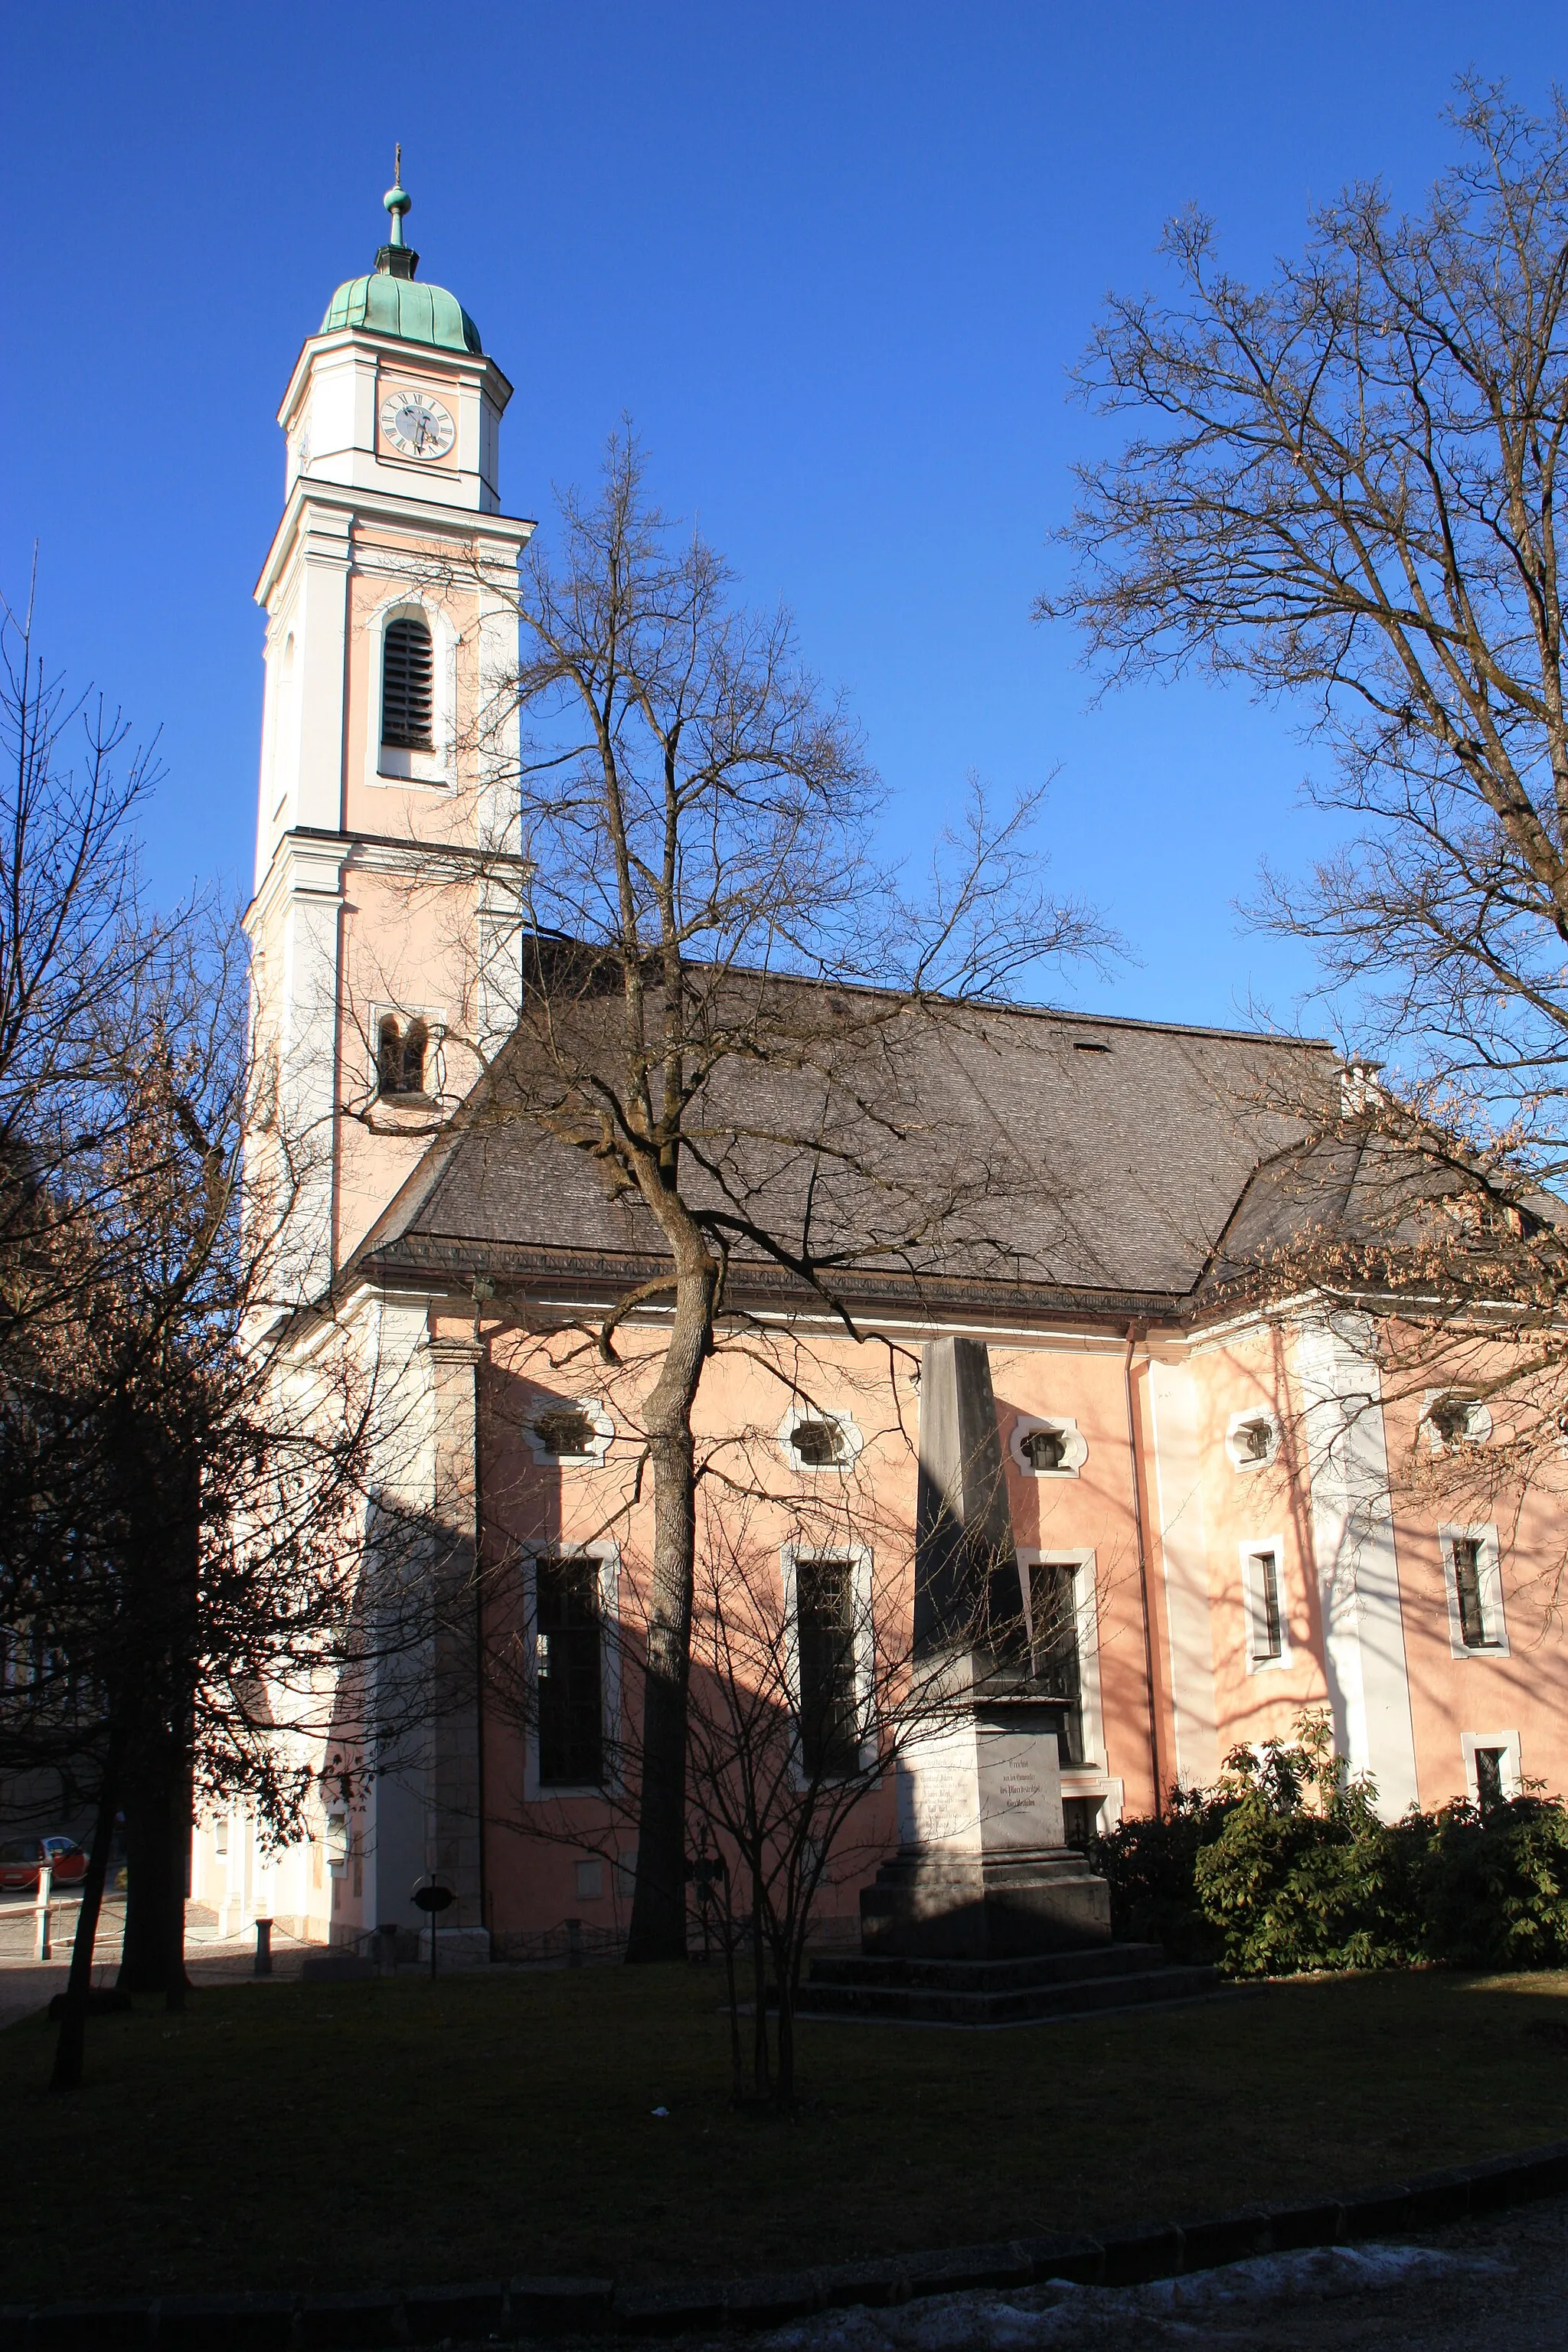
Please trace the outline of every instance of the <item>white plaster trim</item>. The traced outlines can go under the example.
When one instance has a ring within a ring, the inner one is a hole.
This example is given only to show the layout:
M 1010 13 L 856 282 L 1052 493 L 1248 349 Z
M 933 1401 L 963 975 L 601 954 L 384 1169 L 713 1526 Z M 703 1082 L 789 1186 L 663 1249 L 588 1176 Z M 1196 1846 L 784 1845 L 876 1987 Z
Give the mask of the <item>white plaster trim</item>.
M 1293 1663 L 1285 1566 L 1285 1549 L 1282 1537 L 1277 1534 L 1243 1540 L 1238 1546 L 1247 1630 L 1247 1670 L 1249 1675 L 1289 1666 Z M 1264 1602 L 1263 1559 L 1270 1556 L 1273 1561 L 1281 1647 L 1278 1656 L 1265 1654 L 1267 1617 Z
M 856 1699 L 860 1717 L 860 1769 L 868 1770 L 877 1761 L 878 1743 L 875 1712 L 875 1629 L 873 1622 L 872 1553 L 867 1547 L 855 1543 L 805 1544 L 791 1542 L 780 1548 L 784 1611 L 785 1672 L 788 1690 L 797 1720 L 801 1703 L 797 1595 L 797 1563 L 847 1558 L 852 1562 Z M 797 1758 L 791 1767 L 797 1788 L 807 1781 Z
M 1510 1654 L 1505 1617 L 1500 1570 L 1500 1548 L 1497 1527 L 1492 1523 L 1456 1524 L 1439 1526 L 1438 1538 L 1446 1587 L 1451 1655 L 1464 1661 L 1506 1658 Z M 1464 1643 L 1454 1556 L 1455 1540 L 1474 1540 L 1479 1546 L 1479 1594 L 1487 1639 L 1483 1646 L 1472 1647 Z
M 845 1411 L 797 1402 L 791 1405 L 778 1425 L 777 1441 L 784 1461 L 796 1475 L 808 1478 L 844 1477 L 853 1467 L 864 1447 L 864 1435 L 856 1423 Z M 803 1423 L 826 1423 L 838 1429 L 845 1449 L 840 1460 L 821 1465 L 805 1463 L 794 1446 L 794 1434 Z
M 1418 1798 L 1415 1740 L 1379 1370 L 1374 1355 L 1372 1318 L 1346 1313 L 1303 1323 L 1298 1336 L 1295 1360 L 1306 1401 L 1305 1425 L 1310 1490 L 1312 1539 L 1324 1643 L 1324 1668 L 1337 1749 L 1354 1772 L 1373 1779 L 1380 1817 L 1396 1821 Z
M 1479 1805 L 1479 1781 L 1475 1759 L 1477 1749 L 1501 1749 L 1503 1757 L 1500 1771 L 1503 1796 L 1507 1799 L 1516 1798 L 1523 1792 L 1520 1736 L 1517 1730 L 1510 1730 L 1461 1734 L 1460 1743 L 1467 1793 L 1471 1803 Z
M 619 1548 L 612 1539 L 601 1539 L 584 1543 L 546 1542 L 525 1547 L 521 1556 L 524 1650 L 529 1687 L 536 1690 L 537 1604 L 536 1565 L 539 1558 L 596 1559 L 600 1568 L 602 1719 L 605 1773 L 602 1783 L 545 1786 L 540 1781 L 537 1719 L 530 1707 L 524 1738 L 524 1801 L 545 1802 L 590 1797 L 599 1799 L 617 1793 L 622 1784 L 618 1758 L 621 1707 L 621 1671 L 618 1630 L 618 1587 L 621 1564 Z
M 1075 1419 L 1063 1414 L 1048 1413 L 1041 1415 L 1019 1414 L 1015 1419 L 1009 1436 L 1009 1451 L 1015 1465 L 1023 1475 L 1038 1479 L 1076 1478 L 1088 1458 L 1089 1448 Z M 1037 1468 L 1024 1449 L 1024 1440 L 1037 1430 L 1058 1433 L 1064 1441 L 1063 1460 L 1057 1468 Z
M 590 1463 L 602 1464 L 615 1435 L 615 1423 L 600 1396 L 565 1397 L 536 1391 L 530 1396 L 525 1432 L 535 1465 L 553 1468 Z M 552 1452 L 537 1437 L 536 1421 L 551 1414 L 582 1412 L 595 1431 L 586 1451 L 573 1455 Z
M 1205 1517 L 1196 1384 L 1188 1364 L 1151 1358 L 1148 1376 L 1158 1533 L 1165 1590 L 1170 1685 L 1174 1733 L 1176 1781 L 1184 1788 L 1207 1789 L 1217 1780 L 1220 1765 L 1214 1655 L 1214 1607 Z
M 1234 1470 L 1243 1475 L 1268 1468 L 1278 1457 L 1281 1434 L 1279 1417 L 1269 1407 L 1256 1406 L 1232 1413 L 1226 1426 L 1226 1450 Z M 1259 1424 L 1266 1425 L 1268 1434 L 1266 1453 L 1256 1457 L 1247 1454 L 1242 1441 L 1242 1432 Z

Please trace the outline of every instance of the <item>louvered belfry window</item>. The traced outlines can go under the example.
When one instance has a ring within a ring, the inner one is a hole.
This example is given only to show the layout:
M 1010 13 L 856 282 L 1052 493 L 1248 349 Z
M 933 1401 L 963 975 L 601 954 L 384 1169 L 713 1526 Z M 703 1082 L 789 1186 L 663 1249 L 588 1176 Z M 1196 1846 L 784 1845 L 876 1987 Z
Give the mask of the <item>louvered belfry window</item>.
M 432 750 L 433 681 L 434 670 L 432 640 L 429 629 L 421 619 L 403 616 L 390 622 L 384 636 L 382 713 L 382 741 L 391 747 L 426 751 Z

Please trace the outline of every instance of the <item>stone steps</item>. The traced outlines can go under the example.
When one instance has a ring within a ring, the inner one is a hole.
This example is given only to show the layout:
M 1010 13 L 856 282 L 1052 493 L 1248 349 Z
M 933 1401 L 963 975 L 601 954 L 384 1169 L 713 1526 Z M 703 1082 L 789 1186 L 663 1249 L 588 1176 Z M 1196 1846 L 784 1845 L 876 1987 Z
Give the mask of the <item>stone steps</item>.
M 1212 1966 L 1168 1966 L 1156 1946 L 1122 1946 L 1089 1952 L 990 1962 L 840 1957 L 814 1960 L 798 2011 L 800 2017 L 982 2027 L 1089 2015 L 1104 2011 L 1203 1998 L 1220 1990 L 1221 1980 Z
M 954 1959 L 847 1952 L 813 1954 L 810 1960 L 812 1986 L 837 1985 L 923 1987 L 976 1992 L 992 1992 L 1156 1971 L 1166 1966 L 1163 1948 L 1152 1943 L 1123 1943 L 994 1959 Z

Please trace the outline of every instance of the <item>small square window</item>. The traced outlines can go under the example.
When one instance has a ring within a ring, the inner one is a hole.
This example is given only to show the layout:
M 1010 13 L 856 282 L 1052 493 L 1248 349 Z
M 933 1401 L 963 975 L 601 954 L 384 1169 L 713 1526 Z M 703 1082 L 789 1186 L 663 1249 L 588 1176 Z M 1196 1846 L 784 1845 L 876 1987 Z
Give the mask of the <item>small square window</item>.
M 602 1863 L 599 1859 L 580 1860 L 575 1866 L 575 1898 L 583 1903 L 601 1900 L 604 1893 L 604 1871 Z

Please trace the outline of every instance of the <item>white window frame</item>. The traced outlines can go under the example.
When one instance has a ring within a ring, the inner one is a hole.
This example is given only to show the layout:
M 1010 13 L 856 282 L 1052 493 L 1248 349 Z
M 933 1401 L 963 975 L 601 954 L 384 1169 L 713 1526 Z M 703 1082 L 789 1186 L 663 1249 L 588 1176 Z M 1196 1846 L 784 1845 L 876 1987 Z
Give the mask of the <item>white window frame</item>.
M 1493 1732 L 1462 1733 L 1460 1742 L 1467 1793 L 1470 1802 L 1479 1806 L 1479 1781 L 1476 1762 L 1476 1750 L 1500 1750 L 1503 1754 L 1501 1776 L 1504 1799 L 1516 1798 L 1523 1792 L 1520 1735 L 1516 1729 Z
M 614 1797 L 624 1785 L 619 1765 L 622 1694 L 619 1647 L 616 1633 L 618 1624 L 619 1546 L 611 1539 L 578 1543 L 541 1540 L 521 1549 L 521 1573 L 524 1656 L 530 1691 L 537 1689 L 537 1562 L 540 1557 L 594 1559 L 599 1563 L 602 1639 L 602 1728 L 606 1771 L 602 1783 L 542 1785 L 539 1770 L 538 1728 L 533 1710 L 529 1708 L 524 1738 L 524 1801 L 533 1803 Z
M 1243 1540 L 1238 1546 L 1245 1622 L 1247 1668 L 1248 1675 L 1287 1668 L 1293 1663 L 1287 1580 L 1285 1572 L 1286 1550 L 1282 1536 L 1277 1533 Z M 1266 1622 L 1261 1579 L 1257 1570 L 1259 1556 L 1272 1554 L 1275 1569 L 1281 1647 L 1277 1656 L 1260 1654 L 1261 1637 Z
M 1238 1475 L 1253 1474 L 1270 1467 L 1278 1457 L 1281 1441 L 1279 1418 L 1269 1407 L 1255 1406 L 1231 1413 L 1226 1435 L 1226 1450 L 1233 1468 Z M 1268 1449 L 1264 1455 L 1256 1458 L 1247 1454 L 1240 1444 L 1240 1432 L 1261 1423 L 1267 1424 L 1269 1433 Z
M 371 656 L 366 713 L 365 782 L 373 788 L 450 790 L 455 782 L 457 631 L 441 605 L 402 586 L 368 617 Z M 382 746 L 384 639 L 390 623 L 399 618 L 419 619 L 430 629 L 433 662 L 432 727 L 433 751 L 426 752 Z
M 1440 1525 L 1438 1534 L 1447 1608 L 1451 1654 L 1456 1659 L 1468 1661 L 1506 1658 L 1510 1655 L 1500 1573 L 1500 1546 L 1495 1523 Z M 1454 1554 L 1455 1540 L 1475 1541 L 1479 1547 L 1479 1590 L 1483 1622 L 1488 1637 L 1484 1646 L 1471 1647 L 1464 1642 Z
M 1089 1447 L 1075 1418 L 1065 1414 L 1049 1412 L 1039 1414 L 1016 1414 L 1009 1434 L 1009 1453 L 1015 1467 L 1026 1477 L 1042 1479 L 1077 1478 L 1088 1458 Z M 1056 1469 L 1037 1468 L 1024 1450 L 1024 1440 L 1039 1430 L 1058 1433 L 1064 1440 L 1063 1462 Z
M 1435 1456 L 1459 1444 L 1479 1445 L 1489 1442 L 1493 1433 L 1493 1416 L 1486 1403 L 1476 1401 L 1466 1401 L 1466 1425 L 1458 1439 L 1450 1441 L 1444 1437 L 1433 1417 L 1434 1409 L 1455 1399 L 1456 1392 L 1452 1388 L 1426 1390 L 1423 1400 L 1422 1423 L 1426 1430 L 1429 1452 Z
M 784 1609 L 785 1678 L 795 1723 L 799 1722 L 801 1696 L 797 1598 L 797 1563 L 847 1558 L 852 1562 L 852 1591 L 855 1614 L 855 1668 L 856 1699 L 862 1727 L 858 1768 L 865 1772 L 876 1764 L 879 1748 L 875 1705 L 875 1631 L 871 1618 L 873 1601 L 872 1554 L 868 1548 L 856 1542 L 815 1544 L 790 1542 L 780 1548 Z M 798 1759 L 798 1731 L 795 1744 L 797 1752 L 791 1768 L 796 1787 L 806 1786 L 807 1778 Z M 823 1775 L 822 1785 L 829 1785 L 828 1776 Z
M 777 1442 L 784 1459 L 795 1474 L 808 1478 L 844 1478 L 855 1466 L 865 1443 L 862 1432 L 851 1416 L 841 1409 L 796 1402 L 788 1408 L 778 1426 Z M 844 1455 L 837 1462 L 816 1465 L 804 1463 L 793 1444 L 794 1433 L 802 1423 L 828 1423 L 838 1429 L 844 1440 Z M 834 1556 L 831 1550 L 823 1556 Z
M 1021 1594 L 1028 1624 L 1026 1569 L 1036 1564 L 1069 1567 L 1074 1572 L 1073 1594 L 1080 1685 L 1080 1711 L 1085 1764 L 1063 1767 L 1063 1794 L 1110 1796 L 1114 1784 L 1120 1819 L 1120 1783 L 1112 1784 L 1103 1778 L 1106 1754 L 1099 1650 L 1097 1553 L 1094 1548 L 1018 1548 L 1016 1556 L 1021 1574 Z M 1085 1776 L 1095 1775 L 1094 1786 L 1089 1785 Z
M 616 1431 L 615 1423 L 599 1396 L 565 1397 L 536 1391 L 530 1396 L 524 1433 L 536 1465 L 555 1468 L 602 1465 Z M 580 1412 L 591 1423 L 595 1433 L 585 1453 L 564 1455 L 552 1451 L 538 1439 L 535 1424 L 539 1418 L 563 1412 Z

